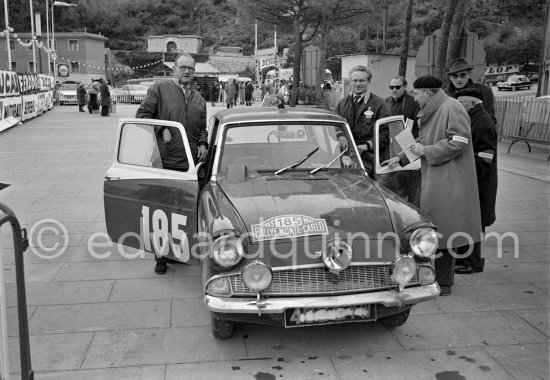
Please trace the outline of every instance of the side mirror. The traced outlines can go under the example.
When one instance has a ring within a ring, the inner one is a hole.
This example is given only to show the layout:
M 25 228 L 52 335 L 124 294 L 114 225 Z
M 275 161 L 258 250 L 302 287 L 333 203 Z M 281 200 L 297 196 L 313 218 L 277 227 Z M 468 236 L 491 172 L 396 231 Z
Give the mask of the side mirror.
M 375 170 L 376 174 L 382 174 L 406 170 L 416 170 L 420 169 L 420 160 L 416 160 L 403 167 L 399 165 L 393 166 L 381 166 L 382 162 L 397 155 L 402 152 L 402 149 L 395 139 L 395 136 L 402 132 L 405 128 L 405 123 L 402 115 L 397 115 L 384 118 L 377 120 L 375 124 Z M 386 134 L 389 136 L 389 141 L 387 145 L 382 147 L 380 143 L 381 137 Z

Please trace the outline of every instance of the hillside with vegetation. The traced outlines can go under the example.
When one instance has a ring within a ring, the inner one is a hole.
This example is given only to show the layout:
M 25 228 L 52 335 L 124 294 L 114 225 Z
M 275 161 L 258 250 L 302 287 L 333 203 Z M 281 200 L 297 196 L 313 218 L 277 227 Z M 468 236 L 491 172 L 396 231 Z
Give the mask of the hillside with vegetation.
M 240 46 L 246 56 L 254 52 L 254 19 L 245 5 L 247 1 L 235 0 L 65 0 L 79 5 L 73 8 L 54 6 L 56 32 L 87 32 L 101 34 L 109 38 L 109 48 L 113 50 L 146 51 L 148 35 L 178 34 L 187 35 L 201 35 L 204 39 L 204 46 L 212 51 L 221 46 Z M 465 22 L 466 28 L 477 33 L 483 39 L 489 64 L 515 64 L 538 63 L 542 43 L 545 0 L 463 0 L 469 2 Z M 357 12 L 342 22 L 315 29 L 311 28 L 310 33 L 315 33 L 307 44 L 315 44 L 325 48 L 327 57 L 350 53 L 371 52 L 399 53 L 402 44 L 403 22 L 408 0 L 358 0 L 353 2 Z M 408 53 L 414 55 L 425 37 L 441 27 L 446 1 L 434 0 L 426 1 L 414 0 Z M 30 31 L 29 2 L 25 0 L 9 0 L 9 24 L 18 32 Z M 279 51 L 287 47 L 292 51 L 295 44 L 294 36 L 286 25 L 278 25 L 277 40 Z M 273 45 L 274 26 L 261 21 L 258 26 L 258 40 L 260 48 Z M 45 2 L 34 3 L 34 11 L 43 14 L 42 30 L 45 31 Z M 297 0 L 274 0 L 270 3 L 308 3 Z M 309 3 L 331 4 L 330 0 L 310 0 Z M 0 19 L 4 19 L 2 8 Z

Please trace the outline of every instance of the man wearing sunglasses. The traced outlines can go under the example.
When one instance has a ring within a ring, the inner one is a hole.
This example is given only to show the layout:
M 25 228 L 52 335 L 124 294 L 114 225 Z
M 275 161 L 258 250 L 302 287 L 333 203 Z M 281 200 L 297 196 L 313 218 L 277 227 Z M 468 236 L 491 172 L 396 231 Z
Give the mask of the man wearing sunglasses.
M 414 139 L 418 138 L 419 128 L 417 122 L 417 115 L 420 110 L 420 106 L 413 96 L 407 92 L 407 81 L 405 77 L 401 76 L 396 76 L 391 79 L 389 86 L 392 95 L 385 99 L 390 109 L 390 116 L 403 115 L 405 120 L 409 119 L 413 121 L 412 132 Z M 421 175 L 420 170 L 411 171 L 407 170 L 383 175 L 380 178 L 384 185 L 392 190 L 419 208 L 420 200 Z
M 481 83 L 472 81 L 471 74 L 473 68 L 466 59 L 461 57 L 462 58 L 457 58 L 451 61 L 449 70 L 447 74 L 450 78 L 450 83 L 446 91 L 448 95 L 456 99 L 457 98 L 456 93 L 460 90 L 470 88 L 476 88 L 481 91 L 483 108 L 488 112 L 495 123 L 497 122 L 494 109 L 494 96 L 491 88 Z
M 192 86 L 195 69 L 195 60 L 191 55 L 184 53 L 179 53 L 174 62 L 173 77 L 170 81 L 159 81 L 149 87 L 146 98 L 142 101 L 136 113 L 136 118 L 142 118 L 175 121 L 181 123 L 185 128 L 193 159 L 195 163 L 206 158 L 208 143 L 208 133 L 206 127 L 206 102 L 197 90 Z M 156 131 L 164 169 L 186 171 L 189 167 L 181 134 L 177 128 L 160 128 Z M 155 256 L 156 265 L 154 270 L 158 274 L 164 274 L 167 270 L 167 258 Z

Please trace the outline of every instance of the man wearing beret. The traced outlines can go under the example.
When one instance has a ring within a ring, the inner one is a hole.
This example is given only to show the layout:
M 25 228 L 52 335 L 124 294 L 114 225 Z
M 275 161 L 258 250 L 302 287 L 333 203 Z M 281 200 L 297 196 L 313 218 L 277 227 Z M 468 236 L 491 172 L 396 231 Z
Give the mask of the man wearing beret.
M 440 239 L 435 261 L 436 279 L 440 286 L 442 296 L 451 295 L 454 280 L 455 258 L 472 244 L 481 240 L 481 229 L 480 210 L 469 116 L 462 105 L 455 99 L 448 96 L 442 89 L 442 81 L 436 77 L 428 75 L 417 78 L 413 84 L 416 100 L 422 108 L 418 114 L 419 132 L 418 142 L 411 146 L 411 150 L 420 156 L 422 177 L 420 207 L 435 223 Z M 402 153 L 398 156 L 390 159 L 383 163 L 391 165 L 407 164 L 406 156 Z
M 498 179 L 497 174 L 497 130 L 492 118 L 483 107 L 482 102 L 482 94 L 480 90 L 476 88 L 466 88 L 456 92 L 457 100 L 464 106 L 470 117 L 474 156 L 476 168 L 481 215 L 482 232 L 485 233 L 485 227 L 492 225 L 495 220 L 495 208 Z M 477 272 L 482 272 L 484 267 L 484 259 L 481 254 L 481 243 L 478 242 L 473 245 L 473 250 L 469 257 L 462 259 L 457 259 L 457 265 L 455 269 L 455 273 L 462 274 L 469 274 Z
M 374 94 L 368 89 L 372 78 L 372 72 L 365 66 L 359 65 L 352 68 L 349 73 L 352 89 L 350 95 L 340 101 L 336 107 L 335 112 L 346 119 L 350 127 L 365 168 L 370 176 L 374 176 L 374 125 L 377 120 L 385 117 L 390 116 L 389 109 L 384 99 Z M 387 147 L 389 143 L 389 131 L 387 126 L 381 126 L 379 133 L 379 148 L 381 161 L 387 159 Z M 347 139 L 343 136 L 339 136 L 339 140 L 341 149 L 347 148 L 348 144 Z
M 473 68 L 465 58 L 456 58 L 450 62 L 450 67 L 447 73 L 450 77 L 450 83 L 447 90 L 448 95 L 456 99 L 457 97 L 456 92 L 462 89 L 471 88 L 478 88 L 481 92 L 483 108 L 489 113 L 495 124 L 497 123 L 494 108 L 494 96 L 491 88 L 481 83 L 475 82 L 471 79 L 471 72 Z

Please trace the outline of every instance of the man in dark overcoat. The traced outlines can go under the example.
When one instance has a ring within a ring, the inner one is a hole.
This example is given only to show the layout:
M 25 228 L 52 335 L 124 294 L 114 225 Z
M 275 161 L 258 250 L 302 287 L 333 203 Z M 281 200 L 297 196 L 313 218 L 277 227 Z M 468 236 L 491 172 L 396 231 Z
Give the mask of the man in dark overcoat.
M 86 111 L 82 108 L 86 105 L 86 98 L 87 92 L 85 88 L 84 83 L 80 82 L 77 87 L 77 103 L 79 107 L 79 112 L 84 112 Z
M 470 117 L 472 137 L 480 203 L 481 221 L 483 234 L 485 232 L 485 228 L 493 224 L 496 218 L 495 210 L 498 181 L 497 166 L 497 142 L 498 136 L 495 124 L 487 111 L 483 108 L 482 101 L 482 94 L 480 90 L 476 88 L 467 88 L 457 92 L 457 100 L 464 106 Z M 473 251 L 469 256 L 461 260 L 457 260 L 457 265 L 455 269 L 455 273 L 462 274 L 469 274 L 477 272 L 482 272 L 484 267 L 484 259 L 481 250 L 481 243 L 479 242 L 473 244 Z

